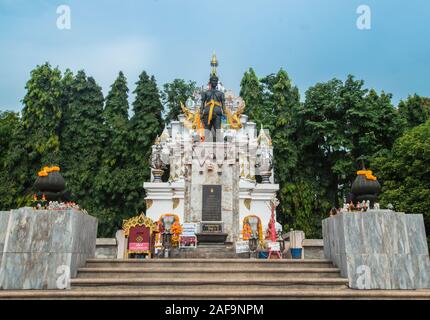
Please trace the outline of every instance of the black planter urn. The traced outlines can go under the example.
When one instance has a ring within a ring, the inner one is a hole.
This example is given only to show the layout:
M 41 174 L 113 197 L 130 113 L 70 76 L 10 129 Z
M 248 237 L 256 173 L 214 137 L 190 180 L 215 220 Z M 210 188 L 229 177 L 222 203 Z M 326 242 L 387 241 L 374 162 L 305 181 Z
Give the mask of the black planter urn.
M 61 200 L 65 190 L 65 181 L 61 174 L 57 171 L 52 171 L 54 172 L 49 172 L 47 176 L 38 176 L 34 184 L 34 188 L 40 193 L 45 195 L 47 201 L 56 201 Z
M 381 189 L 380 183 L 376 180 L 369 179 L 363 174 L 358 174 L 352 185 L 351 190 L 354 196 L 355 201 L 361 202 L 364 201 L 370 201 L 371 208 L 373 208 L 374 204 L 378 199 L 378 195 Z

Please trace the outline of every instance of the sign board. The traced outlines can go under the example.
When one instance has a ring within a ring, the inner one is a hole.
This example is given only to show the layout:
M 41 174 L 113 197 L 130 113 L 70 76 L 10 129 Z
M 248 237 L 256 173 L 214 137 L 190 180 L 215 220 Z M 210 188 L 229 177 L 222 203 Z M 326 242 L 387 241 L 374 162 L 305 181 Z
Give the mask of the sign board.
M 222 185 L 202 185 L 202 197 L 203 201 L 202 210 L 202 221 L 221 221 L 222 219 L 221 197 L 222 191 Z
M 180 239 L 179 244 L 180 248 L 188 248 L 186 247 L 196 248 L 197 242 L 196 234 L 197 228 L 197 224 L 195 223 L 185 223 L 183 224 L 182 225 L 182 232 L 180 236 Z
M 195 236 L 195 235 L 197 228 L 197 224 L 195 223 L 183 223 L 182 226 L 182 234 L 180 234 L 184 237 Z
M 212 223 L 202 222 L 201 225 L 201 230 L 202 232 L 217 233 L 222 233 L 223 229 L 223 224 L 221 223 Z
M 144 243 L 132 242 L 134 243 L 129 243 L 129 250 L 138 251 L 145 251 L 149 250 L 149 243 Z
M 250 252 L 249 246 L 249 242 L 247 241 L 237 241 L 236 244 L 236 253 L 243 253 Z
M 129 231 L 128 246 L 128 250 L 131 251 L 146 251 L 150 250 L 150 245 L 151 237 L 150 228 L 149 228 L 145 226 L 137 225 L 139 226 L 131 227 Z

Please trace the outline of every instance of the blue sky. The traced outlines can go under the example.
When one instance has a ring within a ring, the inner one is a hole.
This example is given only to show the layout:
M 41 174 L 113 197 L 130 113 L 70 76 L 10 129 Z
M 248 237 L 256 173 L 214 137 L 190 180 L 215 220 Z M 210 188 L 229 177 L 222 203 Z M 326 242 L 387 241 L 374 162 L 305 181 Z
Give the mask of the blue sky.
M 281 67 L 288 71 L 293 81 L 300 89 L 302 97 L 309 86 L 336 77 L 343 79 L 350 73 L 365 81 L 366 86 L 393 93 L 395 103 L 413 93 L 430 96 L 429 78 L 430 74 L 430 0 L 219 0 L 215 1 L 193 0 L 59 0 L 0 0 L 0 110 L 22 110 L 21 100 L 25 94 L 24 87 L 31 70 L 37 65 L 47 61 L 63 70 L 69 68 L 75 71 L 83 69 L 101 85 L 105 94 L 121 69 L 126 75 L 132 92 L 139 73 L 144 69 L 155 76 L 159 85 L 177 78 L 196 81 L 200 85 L 206 83 L 210 71 L 209 62 L 212 52 L 216 52 L 220 61 L 219 74 L 224 85 L 238 92 L 241 78 L 246 68 L 253 67 L 260 77 L 275 72 Z M 371 8 L 372 18 L 371 30 L 360 30 L 356 27 L 357 7 L 364 3 Z M 67 4 L 71 9 L 71 30 L 59 30 L 56 25 L 58 5 Z

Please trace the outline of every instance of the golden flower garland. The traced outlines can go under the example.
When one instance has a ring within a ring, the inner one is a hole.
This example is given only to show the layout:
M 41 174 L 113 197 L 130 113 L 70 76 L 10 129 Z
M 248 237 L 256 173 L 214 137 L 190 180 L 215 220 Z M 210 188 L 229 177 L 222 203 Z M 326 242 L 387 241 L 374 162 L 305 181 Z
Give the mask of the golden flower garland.
M 254 215 L 250 215 L 250 216 L 245 217 L 243 221 L 243 228 L 242 232 L 243 236 L 243 240 L 249 240 L 249 236 L 248 235 L 252 233 L 252 230 L 249 223 L 249 218 L 251 218 L 256 217 L 258 220 L 258 238 L 260 243 L 264 242 L 263 241 L 263 233 L 261 220 L 258 216 Z
M 38 176 L 41 177 L 45 177 L 49 175 L 49 173 L 53 172 L 57 172 L 60 171 L 60 167 L 56 166 L 50 167 L 45 166 L 43 169 L 38 172 Z
M 173 233 L 172 239 L 172 243 L 175 245 L 179 243 L 179 238 L 180 234 L 182 234 L 183 229 L 179 222 L 176 222 L 172 225 L 171 229 L 172 235 Z
M 365 176 L 367 180 L 376 181 L 377 179 L 377 177 L 372 174 L 374 173 L 370 170 L 359 170 L 358 172 L 357 170 L 357 175 L 365 175 Z

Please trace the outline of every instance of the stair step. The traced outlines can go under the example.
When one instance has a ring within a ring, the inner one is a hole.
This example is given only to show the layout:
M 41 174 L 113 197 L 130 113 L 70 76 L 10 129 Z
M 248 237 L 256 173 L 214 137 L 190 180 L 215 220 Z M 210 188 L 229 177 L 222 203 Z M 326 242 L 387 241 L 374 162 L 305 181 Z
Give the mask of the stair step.
M 162 289 L 183 288 L 188 290 L 190 287 L 197 286 L 201 289 L 225 288 L 225 290 L 230 290 L 242 286 L 243 290 L 263 288 L 273 288 L 275 291 L 283 288 L 297 288 L 316 287 L 314 286 L 329 288 L 346 288 L 349 279 L 337 278 L 297 278 L 285 279 L 201 279 L 196 278 L 184 279 L 170 279 L 122 278 L 118 279 L 106 278 L 78 278 L 70 280 L 72 288 L 96 287 L 115 288 L 140 287 L 150 289 Z
M 292 289 L 275 291 L 266 289 L 252 290 L 231 290 L 227 292 L 223 290 L 213 290 L 209 291 L 201 290 L 189 290 L 185 291 L 176 289 L 168 290 L 126 289 L 107 290 L 103 288 L 103 290 L 96 290 L 92 289 L 82 290 L 48 291 L 50 290 L 39 291 L 31 290 L 9 291 L 0 291 L 0 299 L 89 299 L 149 299 L 153 300 L 170 299 L 174 300 L 189 299 L 208 299 L 212 300 L 221 299 L 232 299 L 236 300 L 245 299 L 338 299 L 369 299 L 373 300 L 380 299 L 413 299 L 430 300 L 430 290 L 354 290 L 350 289 L 334 290 L 303 289 L 299 290 Z
M 122 268 L 80 268 L 78 271 L 78 278 L 143 278 L 147 277 L 154 278 L 170 279 L 179 278 L 196 278 L 203 279 L 207 278 L 224 279 L 272 279 L 270 278 L 279 279 L 297 277 L 301 278 L 305 277 L 322 278 L 327 278 L 340 277 L 340 270 L 337 268 L 284 268 L 280 269 L 270 268 L 250 268 L 246 269 L 212 268 L 171 268 L 143 268 L 139 267 L 135 268 Z
M 250 259 L 127 259 L 89 259 L 87 262 L 86 267 L 110 268 L 113 267 L 131 267 L 129 268 L 146 266 L 155 268 L 176 267 L 190 268 L 205 267 L 209 267 L 213 268 L 222 267 L 233 269 L 242 268 L 249 268 L 253 267 L 258 268 L 297 268 L 298 266 L 312 268 L 327 268 L 334 267 L 330 260 L 319 260 L 315 259 L 303 260 L 284 260 Z

